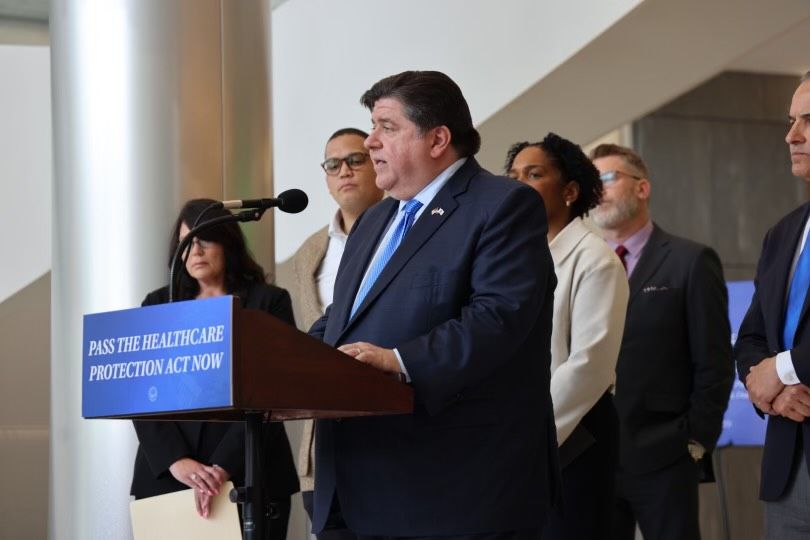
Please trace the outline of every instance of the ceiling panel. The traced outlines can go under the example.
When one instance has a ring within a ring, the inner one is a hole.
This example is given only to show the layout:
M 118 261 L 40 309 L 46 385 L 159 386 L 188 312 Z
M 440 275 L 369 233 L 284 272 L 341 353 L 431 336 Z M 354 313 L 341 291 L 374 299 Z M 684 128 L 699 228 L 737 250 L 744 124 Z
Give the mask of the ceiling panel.
M 808 53 L 810 49 L 810 17 L 801 21 L 785 32 L 775 37 L 764 44 L 750 51 L 731 63 L 728 69 L 742 71 L 772 73 L 795 74 L 800 75 L 810 70 L 810 57 Z

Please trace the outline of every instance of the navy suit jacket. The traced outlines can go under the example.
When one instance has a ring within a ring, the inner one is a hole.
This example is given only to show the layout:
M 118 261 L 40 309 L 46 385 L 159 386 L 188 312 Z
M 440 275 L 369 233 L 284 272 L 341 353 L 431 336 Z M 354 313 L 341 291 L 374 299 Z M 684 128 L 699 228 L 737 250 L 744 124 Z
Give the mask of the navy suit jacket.
M 386 199 L 365 212 L 350 233 L 336 280 L 334 302 L 309 332 L 334 346 L 361 341 L 399 350 L 415 390 L 415 412 L 411 415 L 320 421 L 317 426 L 314 531 L 322 530 L 335 496 L 348 527 L 359 534 L 402 536 L 449 535 L 541 527 L 560 480 L 550 391 L 550 342 L 553 293 L 556 281 L 546 239 L 547 225 L 542 199 L 530 188 L 512 180 L 488 174 L 470 157 L 424 210 L 350 321 L 349 313 L 367 265 L 398 206 L 398 200 Z
M 751 367 L 783 350 L 782 335 L 789 275 L 794 255 L 803 232 L 803 228 L 810 212 L 810 203 L 806 203 L 786 216 L 766 234 L 755 278 L 755 292 L 749 309 L 741 325 L 735 347 L 735 356 L 739 376 L 743 384 Z M 805 459 L 810 460 L 810 423 L 806 420 L 800 424 L 782 416 L 771 416 L 768 420 L 762 466 L 760 497 L 766 501 L 773 501 L 781 497 L 788 485 L 798 437 L 803 435 Z M 808 328 L 808 296 L 804 303 L 791 352 L 794 367 L 801 383 L 810 386 L 810 332 Z

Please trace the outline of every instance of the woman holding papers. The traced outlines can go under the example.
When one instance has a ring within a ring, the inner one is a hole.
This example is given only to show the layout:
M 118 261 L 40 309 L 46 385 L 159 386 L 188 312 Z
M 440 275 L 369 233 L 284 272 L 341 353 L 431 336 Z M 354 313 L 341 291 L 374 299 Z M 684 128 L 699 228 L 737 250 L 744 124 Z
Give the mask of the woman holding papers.
M 551 391 L 562 470 L 563 502 L 550 516 L 542 538 L 600 538 L 610 527 L 618 452 L 618 421 L 611 394 L 624 325 L 629 292 L 626 274 L 620 260 L 607 244 L 583 223 L 582 217 L 599 203 L 602 195 L 602 184 L 597 170 L 577 145 L 550 132 L 540 143 L 516 143 L 509 149 L 505 168 L 508 175 L 531 186 L 542 196 L 548 219 L 548 240 L 558 282 L 554 294 L 553 328 L 551 342 Z
M 197 510 L 201 517 L 208 517 L 211 497 L 217 494 L 228 479 L 241 486 L 244 481 L 244 423 L 200 422 L 134 421 L 135 428 L 140 444 L 136 455 L 131 493 L 136 499 L 193 488 Z M 290 296 L 285 290 L 266 283 L 264 271 L 250 255 L 240 228 L 236 223 L 227 223 L 202 232 L 190 245 L 185 266 L 179 273 L 178 299 L 187 300 L 232 294 L 240 298 L 243 307 L 265 311 L 290 324 L 294 325 Z M 286 433 L 281 423 L 263 425 L 263 444 L 266 451 L 266 479 L 264 488 L 270 500 L 266 510 L 270 515 L 267 538 L 285 539 L 290 507 L 290 495 L 298 491 L 298 482 Z M 170 261 L 178 245 L 205 209 L 216 201 L 205 199 L 195 199 L 187 202 L 176 221 L 171 238 L 169 252 Z M 147 294 L 143 306 L 169 302 L 167 286 Z M 227 215 L 227 210 L 206 211 L 206 219 Z

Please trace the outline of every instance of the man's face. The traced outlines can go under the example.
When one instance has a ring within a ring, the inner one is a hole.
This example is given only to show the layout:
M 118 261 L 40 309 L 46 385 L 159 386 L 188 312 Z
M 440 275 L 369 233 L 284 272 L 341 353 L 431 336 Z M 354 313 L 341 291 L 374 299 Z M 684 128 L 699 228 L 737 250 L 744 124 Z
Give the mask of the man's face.
M 598 227 L 606 229 L 612 229 L 620 227 L 632 219 L 638 214 L 640 205 L 639 188 L 638 184 L 641 180 L 637 177 L 636 173 L 629 168 L 620 156 L 607 156 L 595 159 L 593 163 L 602 175 L 609 172 L 614 172 L 613 180 L 604 182 L 604 191 L 602 201 L 599 206 L 590 212 L 591 217 Z
M 399 200 L 410 200 L 435 177 L 431 155 L 431 130 L 421 134 L 418 127 L 406 117 L 403 105 L 395 98 L 381 98 L 374 105 L 372 113 L 372 131 L 364 143 L 370 154 L 377 177 L 376 184 L 379 188 L 389 192 L 392 197 Z
M 794 93 L 790 109 L 789 117 L 790 127 L 785 140 L 789 145 L 793 174 L 806 180 L 810 180 L 810 80 L 801 84 Z
M 353 134 L 347 134 L 336 137 L 328 142 L 325 149 L 325 162 L 332 159 L 339 160 L 339 169 L 333 174 L 326 173 L 326 180 L 329 192 L 342 210 L 357 215 L 383 198 L 383 193 L 375 184 L 376 177 L 372 163 L 364 146 L 364 140 L 362 136 Z

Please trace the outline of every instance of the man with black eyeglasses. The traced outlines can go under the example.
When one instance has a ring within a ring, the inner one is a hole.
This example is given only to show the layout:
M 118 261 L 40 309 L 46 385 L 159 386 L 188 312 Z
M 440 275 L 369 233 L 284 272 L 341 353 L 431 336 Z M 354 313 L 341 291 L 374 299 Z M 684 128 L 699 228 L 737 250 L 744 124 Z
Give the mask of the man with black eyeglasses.
M 620 455 L 612 539 L 633 540 L 637 522 L 645 540 L 698 540 L 698 481 L 711 475 L 710 453 L 719 437 L 733 379 L 726 289 L 721 263 L 714 249 L 667 233 L 651 220 L 649 205 L 651 186 L 646 164 L 632 149 L 606 143 L 595 148 L 591 156 L 605 186 L 602 203 L 590 214 L 624 264 L 629 278 L 630 292 L 625 328 L 616 370 L 615 402 L 620 424 Z
M 325 159 L 321 165 L 326 175 L 326 182 L 330 194 L 338 205 L 338 209 L 330 223 L 310 236 L 295 253 L 292 262 L 296 281 L 288 287 L 291 293 L 298 326 L 305 331 L 322 316 L 326 307 L 332 303 L 333 288 L 338 268 L 348 235 L 357 219 L 366 209 L 380 201 L 385 193 L 375 185 L 376 174 L 364 143 L 367 133 L 355 128 L 345 128 L 337 131 L 329 137 L 325 150 Z M 308 420 L 303 427 L 302 440 L 299 452 L 298 469 L 304 505 L 308 514 L 312 516 L 312 491 L 314 487 L 314 423 Z M 332 529 L 319 534 L 319 540 L 342 540 L 355 538 L 354 534 L 346 529 Z

